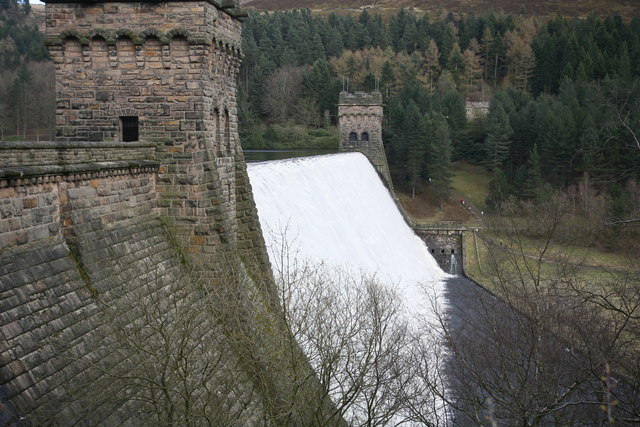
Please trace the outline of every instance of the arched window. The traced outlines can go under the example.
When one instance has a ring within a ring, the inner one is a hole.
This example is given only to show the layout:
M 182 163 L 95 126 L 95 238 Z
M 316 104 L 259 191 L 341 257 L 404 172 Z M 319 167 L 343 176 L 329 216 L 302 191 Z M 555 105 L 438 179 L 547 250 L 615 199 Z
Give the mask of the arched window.
M 353 142 L 358 140 L 358 136 L 356 132 L 351 132 L 349 135 L 349 141 Z
M 364 141 L 368 142 L 369 140 L 369 134 L 367 132 L 363 132 L 361 135 L 361 141 Z

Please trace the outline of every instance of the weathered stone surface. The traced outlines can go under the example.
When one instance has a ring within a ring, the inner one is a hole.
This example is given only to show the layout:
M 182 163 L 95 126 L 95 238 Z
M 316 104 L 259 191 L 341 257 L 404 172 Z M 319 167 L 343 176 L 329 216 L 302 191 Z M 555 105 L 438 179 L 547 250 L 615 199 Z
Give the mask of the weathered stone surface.
M 354 93 L 340 92 L 338 108 L 338 125 L 340 137 L 339 146 L 341 151 L 355 151 L 363 153 L 373 165 L 389 189 L 393 192 L 393 188 L 382 137 L 383 106 L 381 93 L 376 91 L 371 93 L 358 92 Z
M 195 267 L 206 279 L 235 264 L 245 287 L 253 283 L 243 274 L 261 278 L 262 304 L 275 298 L 266 253 L 237 132 L 236 79 L 240 62 L 240 25 L 234 17 L 209 2 L 68 2 L 55 0 L 46 5 L 49 50 L 56 66 L 58 142 L 0 143 L 0 394 L 0 423 L 11 423 L 23 416 L 31 423 L 76 423 L 135 424 L 133 402 L 105 404 L 89 415 L 81 403 L 83 386 L 100 383 L 103 373 L 94 368 L 112 362 L 111 350 L 101 334 L 108 325 L 105 308 L 118 305 L 135 290 L 160 292 Z M 232 377 L 244 378 L 245 372 L 235 364 L 239 357 L 221 334 L 219 322 L 202 319 L 208 326 L 202 342 L 216 342 Z M 139 117 L 139 141 L 122 142 L 121 117 Z M 249 401 L 248 419 L 260 420 L 261 402 L 257 394 Z M 144 320 L 131 314 L 131 326 Z M 240 289 L 236 295 L 251 301 Z M 270 390 L 271 395 L 280 396 L 279 390 Z
M 463 236 L 461 231 L 452 231 L 444 229 L 425 230 L 419 228 L 414 230 L 419 237 L 424 241 L 432 255 L 444 271 L 455 273 L 462 273 L 461 269 L 463 265 Z M 452 271 L 452 258 L 455 258 L 456 267 L 456 271 Z

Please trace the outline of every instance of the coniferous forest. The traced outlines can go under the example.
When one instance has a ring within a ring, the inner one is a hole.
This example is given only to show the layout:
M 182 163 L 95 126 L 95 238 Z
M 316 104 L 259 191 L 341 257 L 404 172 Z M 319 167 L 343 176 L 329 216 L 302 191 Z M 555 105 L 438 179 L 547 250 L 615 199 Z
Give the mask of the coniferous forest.
M 265 13 L 251 11 L 244 24 L 244 58 L 239 81 L 240 132 L 244 148 L 315 147 L 324 148 L 337 146 L 336 120 L 338 92 L 380 89 L 385 101 L 385 142 L 395 182 L 411 192 L 421 182 L 428 181 L 443 198 L 450 193 L 450 162 L 461 160 L 486 167 L 493 177 L 487 205 L 496 209 L 504 200 L 542 201 L 555 191 L 567 191 L 569 196 L 588 190 L 599 195 L 603 213 L 611 222 L 622 221 L 640 214 L 640 196 L 637 182 L 640 172 L 640 19 L 625 20 L 618 16 L 561 17 L 546 18 L 491 12 L 479 16 L 448 13 L 438 17 L 401 10 L 388 17 L 366 9 L 357 15 L 315 14 L 305 10 Z M 0 138 L 52 139 L 54 130 L 52 69 L 33 9 L 27 1 L 1 0 L 0 11 Z M 465 101 L 490 101 L 488 117 L 478 120 L 465 119 Z
M 44 20 L 43 16 L 38 16 L 28 1 L 0 0 L 0 139 L 52 139 L 54 135 L 54 120 L 55 96 L 53 74 L 53 65 L 49 59 L 43 35 L 38 28 L 38 21 Z
M 568 190 L 584 184 L 606 194 L 610 218 L 615 222 L 639 212 L 637 182 L 640 175 L 640 75 L 640 19 L 624 20 L 618 16 L 573 18 L 559 16 L 547 19 L 490 12 L 481 16 L 449 14 L 437 19 L 401 11 L 388 18 L 366 10 L 355 16 L 331 14 L 325 16 L 304 10 L 258 14 L 252 12 L 244 24 L 244 59 L 240 80 L 242 135 L 246 147 L 273 147 L 277 141 L 296 140 L 297 127 L 310 128 L 318 135 L 335 122 L 338 91 L 372 90 L 379 88 L 385 98 L 385 141 L 394 178 L 402 185 L 413 186 L 420 180 L 430 180 L 443 196 L 449 191 L 450 161 L 463 160 L 485 166 L 493 176 L 488 205 L 494 207 L 509 198 L 539 202 L 554 190 Z M 465 120 L 465 101 L 491 101 L 489 115 L 483 120 Z

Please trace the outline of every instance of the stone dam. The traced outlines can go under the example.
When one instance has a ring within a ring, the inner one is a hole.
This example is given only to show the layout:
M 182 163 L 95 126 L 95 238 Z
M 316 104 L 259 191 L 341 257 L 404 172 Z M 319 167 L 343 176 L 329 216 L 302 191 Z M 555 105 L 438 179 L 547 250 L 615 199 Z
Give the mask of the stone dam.
M 283 322 L 237 132 L 236 81 L 241 59 L 241 21 L 245 13 L 228 0 L 150 2 L 49 0 L 46 5 L 47 44 L 56 68 L 57 133 L 55 142 L 0 142 L 0 424 L 205 424 L 226 425 L 341 424 L 327 416 L 329 404 Z

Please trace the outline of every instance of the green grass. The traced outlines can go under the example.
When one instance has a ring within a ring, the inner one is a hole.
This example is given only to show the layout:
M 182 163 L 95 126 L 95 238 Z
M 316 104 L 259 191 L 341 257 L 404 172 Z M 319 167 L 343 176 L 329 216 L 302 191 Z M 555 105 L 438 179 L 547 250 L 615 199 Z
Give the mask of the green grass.
M 452 184 L 453 192 L 473 204 L 478 209 L 486 212 L 486 207 L 485 200 L 489 191 L 489 183 L 491 179 L 491 175 L 484 167 L 473 165 L 463 161 L 453 163 L 453 171 L 454 175 L 452 179 Z
M 517 245 L 511 242 L 502 234 L 482 229 L 477 236 L 477 252 L 476 248 L 476 238 L 472 232 L 465 233 L 465 271 L 470 278 L 491 288 L 492 278 L 491 270 L 492 256 L 498 259 L 503 258 L 509 250 L 511 262 L 501 264 L 501 269 L 516 270 L 516 263 L 519 271 L 526 272 L 525 263 L 530 267 L 537 269 L 538 259 L 545 243 L 539 240 L 525 237 L 521 237 Z M 593 248 L 575 245 L 552 242 L 544 253 L 539 267 L 543 279 L 552 279 L 557 277 L 558 269 L 565 264 L 575 267 L 576 282 L 595 283 L 610 279 L 612 273 L 624 271 L 634 268 L 634 262 L 619 254 Z M 500 289 L 492 289 L 498 293 Z M 505 246 L 500 246 L 503 241 Z

